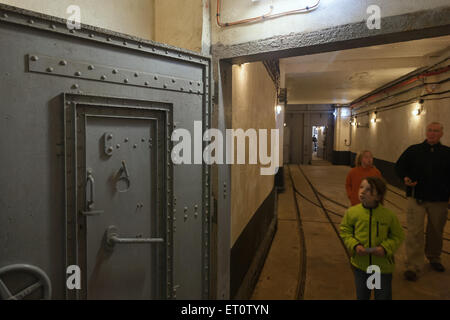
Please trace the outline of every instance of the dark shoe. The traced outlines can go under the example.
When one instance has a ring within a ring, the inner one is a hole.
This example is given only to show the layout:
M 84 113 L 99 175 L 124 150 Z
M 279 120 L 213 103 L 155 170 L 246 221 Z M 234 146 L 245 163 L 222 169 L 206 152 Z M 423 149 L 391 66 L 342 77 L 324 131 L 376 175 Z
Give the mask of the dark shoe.
M 434 262 L 436 263 L 430 263 L 431 267 L 436 271 L 440 272 L 444 272 L 445 271 L 445 267 L 440 263 L 438 262 Z
M 404 276 L 406 280 L 411 281 L 415 281 L 417 280 L 417 276 L 415 272 L 410 270 L 408 270 L 404 272 Z

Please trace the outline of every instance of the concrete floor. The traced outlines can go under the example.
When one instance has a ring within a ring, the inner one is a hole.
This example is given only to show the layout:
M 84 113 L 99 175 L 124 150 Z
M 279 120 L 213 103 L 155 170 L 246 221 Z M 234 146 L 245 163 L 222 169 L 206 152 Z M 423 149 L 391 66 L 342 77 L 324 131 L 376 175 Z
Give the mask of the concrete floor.
M 294 299 L 330 300 L 355 299 L 355 292 L 353 276 L 347 254 L 329 220 L 330 218 L 338 230 L 341 217 L 330 213 L 328 219 L 322 210 L 304 198 L 319 203 L 310 186 L 297 165 L 285 166 L 285 192 L 280 194 L 278 200 L 278 229 L 259 279 L 251 299 L 278 299 L 287 300 Z M 393 279 L 393 298 L 405 300 L 414 299 L 450 299 L 450 255 L 442 253 L 442 261 L 448 270 L 443 273 L 434 272 L 427 263 L 425 269 L 416 282 L 410 282 L 403 279 L 405 250 L 403 243 L 396 255 L 396 268 Z M 315 160 L 311 166 L 300 166 L 305 174 L 317 190 L 325 196 L 340 203 L 350 205 L 345 189 L 345 179 L 350 167 L 346 166 L 333 166 L 326 162 Z M 396 212 L 402 225 L 406 225 L 405 209 L 406 201 L 403 197 L 389 191 L 386 196 L 385 206 Z M 346 211 L 343 207 L 320 197 L 323 204 L 327 209 L 341 215 Z M 291 174 L 295 187 L 302 196 L 295 192 L 300 214 L 299 218 L 297 214 L 290 174 Z M 450 223 L 446 224 L 444 238 L 450 239 Z M 443 250 L 450 252 L 450 241 L 444 241 Z M 390 185 L 390 189 L 403 195 L 404 192 Z M 304 240 L 301 236 L 300 228 L 303 228 Z

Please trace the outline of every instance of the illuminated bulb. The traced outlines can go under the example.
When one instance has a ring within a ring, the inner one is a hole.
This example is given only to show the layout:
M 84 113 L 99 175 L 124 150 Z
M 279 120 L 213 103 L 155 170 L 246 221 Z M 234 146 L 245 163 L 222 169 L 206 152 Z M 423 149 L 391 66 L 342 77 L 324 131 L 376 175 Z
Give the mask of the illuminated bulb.
M 285 122 L 284 125 L 285 128 L 287 126 Z
M 276 106 L 275 110 L 277 115 L 281 113 L 282 109 L 283 108 L 279 105 L 277 106 Z
M 376 123 L 376 118 L 372 118 L 371 121 L 372 123 Z
M 416 116 L 420 115 L 421 110 L 419 108 L 414 110 L 413 109 L 412 114 Z

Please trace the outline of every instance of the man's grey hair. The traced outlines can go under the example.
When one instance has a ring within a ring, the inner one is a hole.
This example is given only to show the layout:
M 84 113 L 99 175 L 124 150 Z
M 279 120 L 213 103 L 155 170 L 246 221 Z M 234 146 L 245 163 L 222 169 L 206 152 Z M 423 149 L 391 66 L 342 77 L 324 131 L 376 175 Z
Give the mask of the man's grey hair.
M 444 129 L 443 125 L 441 123 L 437 122 L 434 121 L 434 122 L 429 123 L 426 128 L 428 129 L 428 127 L 430 127 L 432 125 L 439 125 L 441 129 L 442 132 Z

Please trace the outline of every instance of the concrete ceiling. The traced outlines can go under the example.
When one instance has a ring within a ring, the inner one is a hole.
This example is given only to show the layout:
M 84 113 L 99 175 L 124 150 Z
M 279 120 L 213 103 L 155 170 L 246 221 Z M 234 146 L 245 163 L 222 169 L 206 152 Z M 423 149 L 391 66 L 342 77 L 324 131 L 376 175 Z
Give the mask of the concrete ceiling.
M 450 36 L 441 37 L 354 49 L 304 56 L 280 59 L 280 66 L 281 76 L 285 75 L 285 84 L 288 94 L 288 104 L 346 104 L 402 76 L 420 68 L 439 61 L 440 57 L 450 49 Z

